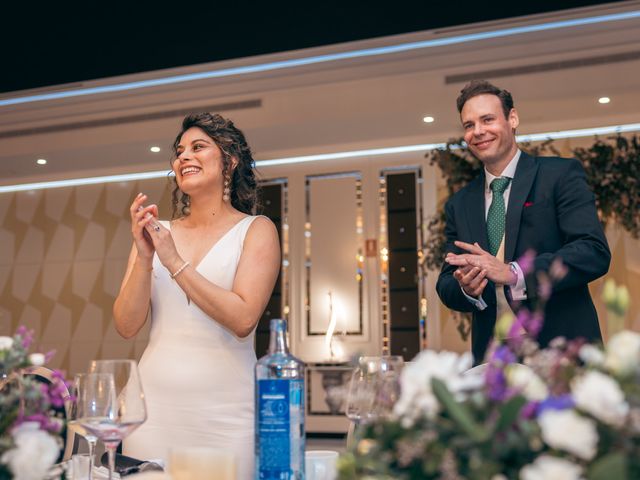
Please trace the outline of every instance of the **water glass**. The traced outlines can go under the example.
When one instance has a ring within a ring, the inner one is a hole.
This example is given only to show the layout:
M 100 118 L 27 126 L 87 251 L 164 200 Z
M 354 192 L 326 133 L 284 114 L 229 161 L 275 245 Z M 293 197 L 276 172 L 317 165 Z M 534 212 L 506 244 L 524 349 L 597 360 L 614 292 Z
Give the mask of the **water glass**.
M 364 423 L 375 418 L 389 414 L 399 396 L 399 376 L 404 363 L 401 356 L 364 356 L 359 358 L 358 365 L 352 375 L 347 396 L 346 416 L 356 424 Z
M 71 480 L 91 480 L 92 468 L 92 458 L 90 454 L 74 454 L 71 458 Z
M 352 375 L 347 396 L 346 407 L 346 415 L 351 422 L 349 428 L 347 438 L 347 446 L 351 445 L 356 431 L 360 425 L 381 417 L 388 416 L 392 411 L 394 406 L 400 395 L 400 372 L 404 364 L 403 358 L 399 356 L 364 356 L 359 358 L 358 364 Z
M 327 450 L 317 450 L 313 451 L 306 451 L 305 456 L 305 480 L 335 480 L 337 477 L 337 468 L 338 452 Z

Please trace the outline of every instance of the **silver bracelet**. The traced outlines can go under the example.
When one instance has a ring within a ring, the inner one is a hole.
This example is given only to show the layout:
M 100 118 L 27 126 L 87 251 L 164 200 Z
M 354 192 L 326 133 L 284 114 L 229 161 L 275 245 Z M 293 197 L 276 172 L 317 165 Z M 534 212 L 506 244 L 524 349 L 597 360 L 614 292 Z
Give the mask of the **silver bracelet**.
M 189 261 L 185 261 L 185 262 L 177 271 L 170 275 L 172 279 L 175 279 L 186 267 L 190 265 L 190 263 Z

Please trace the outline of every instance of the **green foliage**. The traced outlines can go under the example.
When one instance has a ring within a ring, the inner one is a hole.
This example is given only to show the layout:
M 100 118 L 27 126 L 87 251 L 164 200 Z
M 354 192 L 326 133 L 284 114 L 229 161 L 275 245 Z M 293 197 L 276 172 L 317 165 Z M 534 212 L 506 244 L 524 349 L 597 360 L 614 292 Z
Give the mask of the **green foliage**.
M 640 234 L 640 139 L 635 135 L 629 139 L 619 135 L 609 138 L 605 141 L 599 139 L 589 148 L 578 148 L 573 151 L 573 155 L 582 162 L 587 174 L 588 183 L 594 192 L 596 204 L 601 219 L 605 224 L 610 221 L 616 221 L 636 239 Z
M 609 480 L 613 479 L 620 480 L 625 480 L 628 478 L 627 473 L 627 469 L 628 469 L 626 456 L 620 452 L 613 452 L 601 458 L 590 467 L 588 478 L 591 480 Z
M 489 436 L 486 430 L 474 420 L 466 405 L 455 401 L 453 395 L 448 391 L 444 382 L 436 378 L 432 379 L 432 387 L 435 395 L 452 419 L 457 423 L 459 428 L 469 436 L 474 442 L 481 442 L 486 440 Z

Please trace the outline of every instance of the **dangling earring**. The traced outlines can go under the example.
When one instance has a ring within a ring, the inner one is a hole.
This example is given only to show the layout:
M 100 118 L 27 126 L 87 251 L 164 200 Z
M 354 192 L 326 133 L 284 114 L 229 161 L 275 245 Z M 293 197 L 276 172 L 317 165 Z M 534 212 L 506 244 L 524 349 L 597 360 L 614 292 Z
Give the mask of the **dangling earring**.
M 190 207 L 190 198 L 188 194 L 183 193 L 181 197 L 181 202 L 183 206 L 182 205 L 181 211 L 183 216 L 189 216 L 191 212 Z
M 231 190 L 230 185 L 230 176 L 225 171 L 224 178 L 225 178 L 224 183 L 223 197 L 223 201 L 228 202 L 230 199 Z

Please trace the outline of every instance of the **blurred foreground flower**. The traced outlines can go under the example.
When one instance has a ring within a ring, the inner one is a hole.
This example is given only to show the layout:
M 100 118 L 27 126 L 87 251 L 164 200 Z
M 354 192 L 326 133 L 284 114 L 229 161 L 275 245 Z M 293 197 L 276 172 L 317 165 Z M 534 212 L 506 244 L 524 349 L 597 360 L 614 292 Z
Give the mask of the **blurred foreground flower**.
M 64 425 L 63 417 L 54 410 L 64 408 L 64 398 L 67 388 L 63 375 L 59 372 L 54 372 L 52 384 L 41 383 L 34 375 L 29 375 L 34 368 L 44 364 L 47 356 L 40 353 L 27 353 L 33 341 L 33 333 L 24 327 L 19 327 L 14 337 L 0 337 L 0 479 L 29 480 L 42 480 L 59 456 L 62 445 L 60 434 Z
M 472 479 L 569 480 L 574 479 L 611 480 L 640 478 L 640 333 L 621 331 L 611 336 L 606 346 L 586 344 L 583 340 L 554 339 L 547 348 L 541 350 L 533 340 L 543 322 L 539 312 L 520 312 L 500 319 L 495 342 L 490 348 L 486 364 L 464 371 L 470 364 L 467 356 L 449 352 L 422 351 L 401 373 L 402 390 L 392 418 L 379 419 L 357 431 L 353 447 L 339 460 L 339 479 L 344 480 L 366 479 L 375 480 Z M 611 304 L 623 315 L 629 305 L 623 294 L 615 293 Z M 548 277 L 549 284 L 563 274 L 559 266 Z

